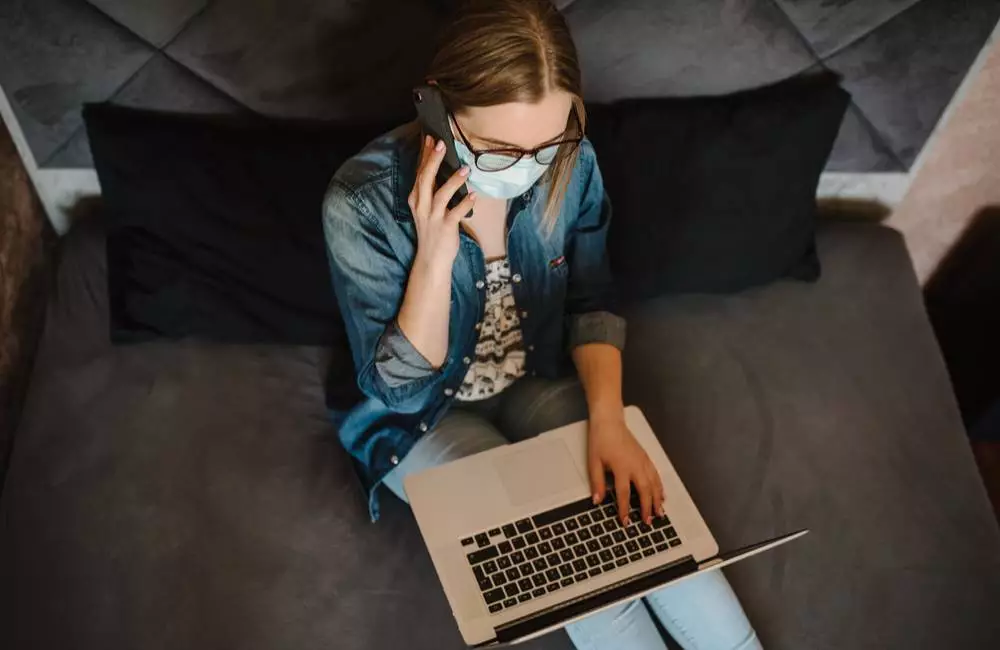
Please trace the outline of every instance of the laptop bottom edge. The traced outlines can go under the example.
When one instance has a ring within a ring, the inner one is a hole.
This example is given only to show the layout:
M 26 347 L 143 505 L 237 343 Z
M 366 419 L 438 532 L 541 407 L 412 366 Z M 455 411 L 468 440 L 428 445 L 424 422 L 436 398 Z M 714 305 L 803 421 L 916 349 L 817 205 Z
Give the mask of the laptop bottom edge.
M 519 619 L 507 622 L 495 629 L 495 638 L 473 646 L 477 648 L 507 643 L 532 637 L 547 629 L 558 626 L 569 620 L 625 599 L 634 594 L 644 592 L 659 585 L 666 584 L 699 570 L 699 565 L 690 555 L 667 564 L 607 586 L 599 590 L 552 606 Z

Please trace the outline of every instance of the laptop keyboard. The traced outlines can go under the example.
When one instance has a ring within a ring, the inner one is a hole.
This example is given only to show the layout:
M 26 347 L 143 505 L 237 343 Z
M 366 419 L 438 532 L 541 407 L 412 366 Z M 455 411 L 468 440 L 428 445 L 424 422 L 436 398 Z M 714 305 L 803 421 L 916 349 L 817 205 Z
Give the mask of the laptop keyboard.
M 461 541 L 489 611 L 495 614 L 568 586 L 626 566 L 631 563 L 681 545 L 681 540 L 667 517 L 654 517 L 652 526 L 641 523 L 637 495 L 631 494 L 630 526 L 624 528 L 618 519 L 613 490 L 597 507 L 588 498 L 478 533 Z

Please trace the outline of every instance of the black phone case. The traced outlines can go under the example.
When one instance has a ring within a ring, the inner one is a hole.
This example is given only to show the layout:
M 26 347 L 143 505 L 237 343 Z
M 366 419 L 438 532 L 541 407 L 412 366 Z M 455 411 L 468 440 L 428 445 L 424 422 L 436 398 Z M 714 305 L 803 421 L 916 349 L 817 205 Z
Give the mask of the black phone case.
M 437 175 L 437 187 L 445 182 L 460 168 L 461 164 L 456 153 L 454 140 L 447 113 L 440 91 L 433 86 L 425 85 L 414 89 L 413 94 L 414 104 L 420 121 L 425 133 L 430 135 L 436 140 L 443 140 L 446 148 L 445 155 Z M 449 208 L 455 207 L 468 193 L 464 183 L 456 192 L 449 203 Z

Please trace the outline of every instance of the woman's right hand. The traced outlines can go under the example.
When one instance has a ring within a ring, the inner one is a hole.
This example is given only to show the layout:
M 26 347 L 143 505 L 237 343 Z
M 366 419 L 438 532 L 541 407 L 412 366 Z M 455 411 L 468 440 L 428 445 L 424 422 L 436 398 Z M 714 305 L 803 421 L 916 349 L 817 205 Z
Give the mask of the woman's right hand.
M 466 182 L 469 172 L 468 167 L 463 167 L 454 174 L 439 188 L 435 189 L 437 173 L 445 155 L 444 141 L 435 142 L 431 136 L 424 136 L 414 185 L 408 197 L 408 203 L 414 218 L 418 241 L 415 264 L 450 275 L 459 244 L 458 228 L 461 221 L 473 208 L 476 198 L 475 193 L 471 192 L 456 206 L 449 210 L 448 205 L 456 191 Z

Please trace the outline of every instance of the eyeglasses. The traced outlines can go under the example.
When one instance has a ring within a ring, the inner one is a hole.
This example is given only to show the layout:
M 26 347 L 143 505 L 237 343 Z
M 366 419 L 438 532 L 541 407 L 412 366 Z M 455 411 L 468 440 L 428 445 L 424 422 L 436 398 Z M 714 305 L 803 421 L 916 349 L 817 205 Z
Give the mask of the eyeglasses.
M 576 122 L 577 136 L 545 144 L 539 147 L 528 150 L 513 147 L 477 150 L 473 147 L 463 132 L 454 114 L 449 111 L 450 116 L 463 142 L 473 155 L 476 167 L 482 171 L 491 172 L 502 171 L 512 167 L 523 158 L 532 155 L 539 164 L 547 166 L 570 156 L 584 139 L 582 124 L 575 109 L 571 112 Z

